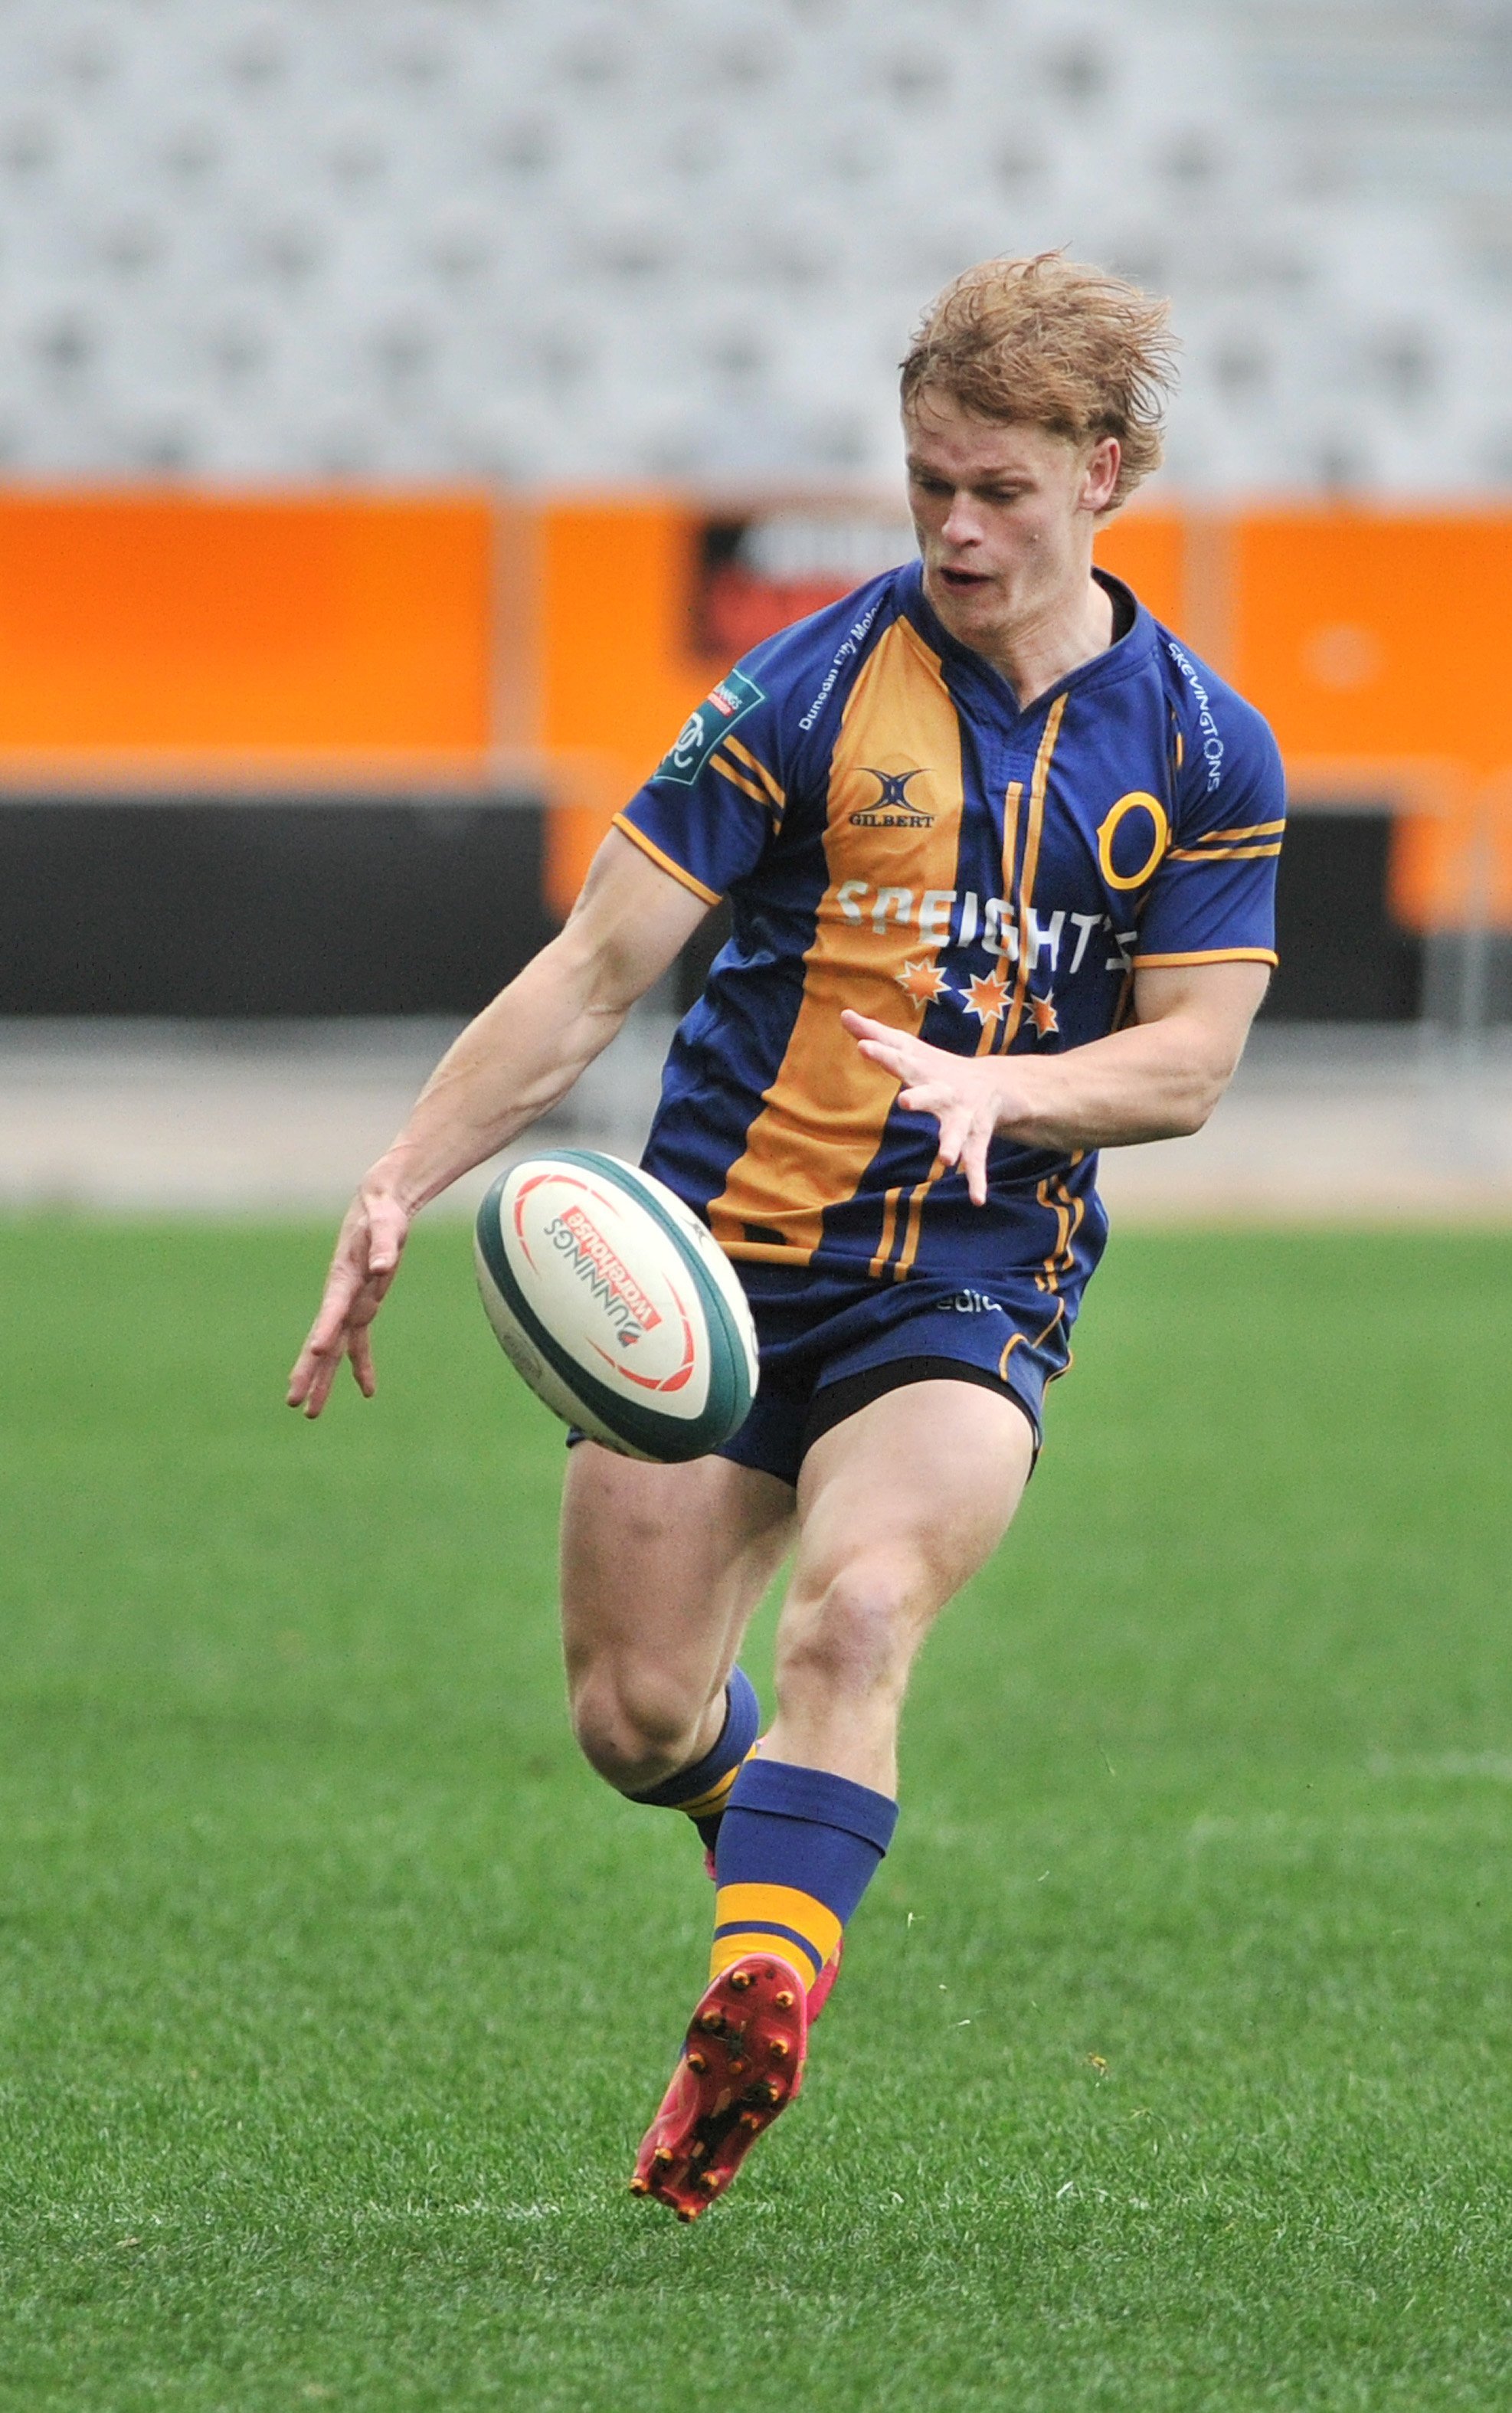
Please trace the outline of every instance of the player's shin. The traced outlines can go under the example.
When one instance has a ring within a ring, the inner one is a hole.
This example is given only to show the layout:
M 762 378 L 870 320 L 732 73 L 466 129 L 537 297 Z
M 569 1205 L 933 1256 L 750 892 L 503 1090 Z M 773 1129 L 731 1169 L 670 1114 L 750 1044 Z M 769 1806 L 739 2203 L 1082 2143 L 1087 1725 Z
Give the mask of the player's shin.
M 718 1740 L 707 1754 L 658 1786 L 630 1798 L 645 1805 L 679 1810 L 692 1821 L 707 1849 L 714 1851 L 726 1805 L 742 1766 L 758 1739 L 762 1715 L 755 1689 L 738 1665 L 732 1671 L 726 1689 L 726 1716 Z
M 731 1792 L 716 1851 L 718 1895 L 710 1977 L 716 1977 L 749 1954 L 765 1952 L 784 1961 L 803 1979 L 812 2017 L 827 1994 L 844 1930 L 891 1842 L 898 1810 L 890 1797 L 823 1770 L 760 1758 L 741 1768 Z

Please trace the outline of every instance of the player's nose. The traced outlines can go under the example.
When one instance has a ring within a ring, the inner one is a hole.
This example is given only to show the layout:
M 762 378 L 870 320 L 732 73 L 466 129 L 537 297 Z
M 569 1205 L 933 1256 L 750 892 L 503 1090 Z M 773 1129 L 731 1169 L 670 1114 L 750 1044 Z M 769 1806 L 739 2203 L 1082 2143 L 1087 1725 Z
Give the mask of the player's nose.
M 968 546 L 979 540 L 981 532 L 971 509 L 969 497 L 958 494 L 953 497 L 941 529 L 941 540 L 947 544 L 956 547 Z

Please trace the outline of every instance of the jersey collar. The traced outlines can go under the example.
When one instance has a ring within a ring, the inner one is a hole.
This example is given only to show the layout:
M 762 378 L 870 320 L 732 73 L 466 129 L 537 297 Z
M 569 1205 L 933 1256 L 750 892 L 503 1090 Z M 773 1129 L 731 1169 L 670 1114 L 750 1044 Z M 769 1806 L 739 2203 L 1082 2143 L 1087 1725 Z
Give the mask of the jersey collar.
M 1097 566 L 1092 576 L 1134 616 L 1124 635 L 1101 653 L 1075 668 L 1037 697 L 1028 711 L 1037 717 L 1064 691 L 1094 688 L 1119 679 L 1140 666 L 1151 651 L 1156 632 L 1153 618 L 1126 585 Z M 983 656 L 956 639 L 938 617 L 924 592 L 922 561 L 910 563 L 899 576 L 898 605 L 925 641 L 956 673 L 1006 707 L 1015 718 L 1022 712 L 1011 682 Z

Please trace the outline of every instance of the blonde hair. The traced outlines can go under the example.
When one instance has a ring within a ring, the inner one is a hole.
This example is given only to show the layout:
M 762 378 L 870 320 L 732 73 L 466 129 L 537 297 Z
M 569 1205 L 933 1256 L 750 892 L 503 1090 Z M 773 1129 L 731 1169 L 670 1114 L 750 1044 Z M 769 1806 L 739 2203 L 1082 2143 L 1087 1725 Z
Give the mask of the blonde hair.
M 901 367 L 901 394 L 905 409 L 929 390 L 939 391 L 971 414 L 994 422 L 1035 424 L 1078 444 L 1116 437 L 1122 459 L 1108 511 L 1116 510 L 1162 460 L 1164 405 L 1176 380 L 1176 342 L 1168 328 L 1169 305 L 1115 274 L 1048 251 L 1031 258 L 1001 258 L 982 262 L 956 277 L 924 312 Z

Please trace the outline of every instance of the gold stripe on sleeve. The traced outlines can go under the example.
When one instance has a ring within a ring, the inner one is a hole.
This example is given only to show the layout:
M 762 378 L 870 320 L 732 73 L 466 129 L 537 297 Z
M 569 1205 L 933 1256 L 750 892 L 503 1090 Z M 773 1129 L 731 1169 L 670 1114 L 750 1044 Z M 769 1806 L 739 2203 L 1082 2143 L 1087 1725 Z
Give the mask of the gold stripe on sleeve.
M 1172 848 L 1165 859 L 1177 862 L 1219 862 L 1232 860 L 1250 860 L 1280 856 L 1282 849 L 1279 843 L 1244 846 L 1221 847 L 1202 845 L 1188 849 Z
M 1176 968 L 1220 962 L 1258 962 L 1275 968 L 1280 960 L 1275 951 L 1256 948 L 1235 947 L 1186 953 L 1171 953 L 1134 956 L 1132 967 L 1133 970 Z
M 720 753 L 714 753 L 709 759 L 713 768 L 765 811 L 771 811 L 771 802 L 764 791 L 734 765 L 723 759 Z
M 786 793 L 765 765 L 735 735 L 730 734 L 723 742 L 725 750 L 733 755 L 757 777 L 766 791 L 772 804 L 779 813 L 786 808 Z
M 1276 836 L 1284 831 L 1285 823 L 1283 820 L 1276 820 L 1263 823 L 1211 831 L 1201 835 L 1195 842 L 1199 846 L 1234 843 Z
M 693 874 L 662 851 L 623 813 L 614 815 L 613 824 L 662 869 L 711 907 L 721 903 L 720 895 L 701 882 Z

